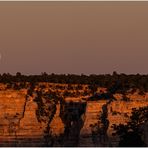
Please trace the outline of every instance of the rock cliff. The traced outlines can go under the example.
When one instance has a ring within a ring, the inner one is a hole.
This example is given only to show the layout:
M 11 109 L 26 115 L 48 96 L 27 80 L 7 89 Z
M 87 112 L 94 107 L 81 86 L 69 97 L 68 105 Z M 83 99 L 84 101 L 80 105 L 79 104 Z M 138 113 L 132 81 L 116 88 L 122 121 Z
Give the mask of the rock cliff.
M 124 101 L 121 94 L 115 94 L 114 97 L 118 100 L 112 101 L 109 104 L 107 100 L 90 101 L 85 101 L 80 98 L 82 97 L 76 98 L 67 99 L 67 104 L 69 101 L 75 103 L 74 108 L 72 112 L 66 110 L 71 110 L 71 108 L 69 109 L 64 108 L 64 112 L 67 112 L 66 117 L 69 117 L 68 122 L 65 118 L 60 116 L 61 108 L 61 104 L 59 101 L 56 105 L 56 111 L 51 122 L 49 128 L 52 136 L 54 140 L 53 146 L 117 146 L 118 142 L 118 137 L 113 137 L 112 135 L 113 131 L 112 126 L 114 124 L 126 123 L 129 119 L 131 112 L 132 108 L 138 108 L 144 106 L 148 106 L 148 93 L 145 94 L 145 96 L 141 96 L 136 93 L 132 95 L 128 93 L 129 101 Z M 27 89 L 18 90 L 20 91 L 14 90 L 9 89 L 7 90 L 0 90 L 0 95 L 0 146 L 45 146 L 45 137 L 44 132 L 46 127 L 44 123 L 37 121 L 36 111 L 38 107 L 37 103 L 34 100 L 36 96 L 29 96 L 26 101 Z M 107 137 L 103 138 L 102 134 L 98 134 L 105 125 L 103 122 L 102 115 L 106 112 L 107 114 L 105 118 L 109 122 L 105 133 Z M 144 136 L 144 140 L 148 145 L 147 125 L 142 126 L 145 130 Z M 71 139 L 67 139 L 66 130 L 69 130 L 69 132 Z M 78 110 L 82 107 L 78 104 L 82 104 L 85 103 L 85 106 L 82 111 Z M 71 120 L 72 114 L 70 114 L 75 112 L 74 119 Z M 79 118 L 75 118 L 76 114 Z M 105 111 L 103 106 L 105 105 Z M 98 130 L 99 132 L 95 132 Z

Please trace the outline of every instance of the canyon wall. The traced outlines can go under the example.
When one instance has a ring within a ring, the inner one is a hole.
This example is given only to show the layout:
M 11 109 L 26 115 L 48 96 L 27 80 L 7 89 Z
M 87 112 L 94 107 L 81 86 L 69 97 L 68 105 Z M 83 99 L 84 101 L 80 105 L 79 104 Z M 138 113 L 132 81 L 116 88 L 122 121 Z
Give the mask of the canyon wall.
M 25 108 L 24 107 L 26 99 L 27 89 L 18 90 L 20 91 L 14 90 L 9 89 L 7 90 L 1 90 L 0 93 L 0 146 L 44 146 L 45 144 L 44 134 L 45 126 L 43 123 L 38 122 L 36 115 L 37 104 L 33 101 L 34 97 L 28 97 Z M 129 95 L 130 101 L 123 101 L 120 94 L 115 94 L 116 101 L 111 102 L 107 107 L 108 113 L 109 126 L 107 130 L 107 134 L 109 142 L 105 144 L 100 142 L 95 141 L 92 136 L 93 128 L 96 128 L 100 121 L 99 117 L 100 117 L 102 112 L 102 108 L 107 102 L 107 100 L 93 101 L 86 101 L 86 110 L 84 114 L 82 114 L 81 119 L 83 122 L 83 127 L 80 128 L 78 146 L 96 146 L 96 142 L 98 146 L 117 146 L 118 142 L 118 137 L 112 137 L 113 129 L 110 127 L 114 124 L 126 123 L 129 119 L 131 112 L 132 108 L 138 108 L 144 106 L 148 106 L 148 94 L 141 96 L 137 94 Z M 51 135 L 56 138 L 63 134 L 64 132 L 65 125 L 62 120 L 60 116 L 60 103 L 58 102 L 56 106 L 56 112 L 50 125 Z M 83 101 L 79 98 L 72 99 L 74 98 L 70 99 L 77 102 Z M 53 146 L 61 146 L 59 142 L 55 141 Z M 145 132 L 145 140 L 147 143 L 147 136 Z M 77 121 L 77 125 L 79 124 Z

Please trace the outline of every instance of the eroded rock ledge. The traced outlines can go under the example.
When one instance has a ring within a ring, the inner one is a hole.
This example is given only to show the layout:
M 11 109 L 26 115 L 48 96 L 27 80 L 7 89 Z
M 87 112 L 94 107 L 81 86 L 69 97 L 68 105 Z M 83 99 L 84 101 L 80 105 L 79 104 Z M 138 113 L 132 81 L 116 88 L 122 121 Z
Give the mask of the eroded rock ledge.
M 118 142 L 118 137 L 114 138 L 112 135 L 112 124 L 116 124 L 123 123 L 127 122 L 131 113 L 131 109 L 134 107 L 138 108 L 144 106 L 148 106 L 148 96 L 147 94 L 143 97 L 136 94 L 127 96 L 132 99 L 128 102 L 121 100 L 121 94 L 115 94 L 114 96 L 117 100 L 109 103 L 109 105 L 107 100 L 91 101 L 85 101 L 78 98 L 67 98 L 64 103 L 58 102 L 56 104 L 56 112 L 55 112 L 49 127 L 52 138 L 52 141 L 50 141 L 50 137 L 45 137 L 45 133 L 46 123 L 37 121 L 36 111 L 38 107 L 37 103 L 34 100 L 36 95 L 30 96 L 29 95 L 26 102 L 27 89 L 23 89 L 18 91 L 12 90 L 0 90 L 0 95 L 0 146 L 47 146 L 47 140 L 49 140 L 49 146 L 117 146 Z M 100 119 L 101 115 L 106 111 L 107 109 L 107 114 L 106 118 L 109 122 L 106 133 L 108 139 L 102 139 L 105 137 L 99 137 L 98 133 L 99 132 L 95 133 L 96 130 L 101 129 L 102 124 Z M 146 144 L 148 136 L 145 131 L 145 138 Z M 104 111 L 102 107 L 107 104 Z M 147 126 L 145 126 L 145 130 L 147 130 Z M 23 108 L 25 104 L 25 109 Z

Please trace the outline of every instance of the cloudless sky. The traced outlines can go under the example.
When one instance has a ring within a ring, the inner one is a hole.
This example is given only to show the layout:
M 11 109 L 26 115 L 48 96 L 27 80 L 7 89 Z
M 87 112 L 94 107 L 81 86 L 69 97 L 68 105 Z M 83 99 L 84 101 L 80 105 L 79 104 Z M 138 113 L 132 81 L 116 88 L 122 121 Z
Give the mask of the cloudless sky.
M 135 73 L 148 74 L 148 17 L 148 2 L 0 2 L 0 52 L 1 56 L 0 63 L 0 73 L 8 72 L 14 74 L 18 71 L 24 74 L 39 74 L 42 72 L 53 73 L 94 74 L 111 73 L 116 70 L 119 73 Z

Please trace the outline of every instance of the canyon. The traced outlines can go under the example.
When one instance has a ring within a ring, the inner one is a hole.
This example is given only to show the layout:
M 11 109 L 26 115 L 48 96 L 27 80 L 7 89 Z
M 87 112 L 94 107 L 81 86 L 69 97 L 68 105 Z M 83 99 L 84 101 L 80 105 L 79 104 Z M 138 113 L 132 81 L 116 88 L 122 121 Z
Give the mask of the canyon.
M 92 95 L 85 96 L 80 93 L 88 86 L 84 85 L 80 91 L 79 89 L 80 95 L 76 97 L 65 97 L 55 102 L 53 97 L 53 100 L 48 101 L 48 98 L 43 97 L 42 99 L 45 112 L 46 112 L 47 116 L 43 114 L 38 117 L 37 112 L 39 109 L 39 102 L 33 101 L 38 97 L 34 90 L 31 95 L 28 95 L 28 91 L 26 88 L 18 90 L 10 89 L 12 88 L 7 89 L 5 84 L 0 84 L 0 146 L 66 146 L 77 146 L 81 147 L 88 146 L 92 147 L 95 146 L 117 146 L 119 141 L 119 137 L 111 135 L 114 133 L 112 126 L 114 124 L 124 124 L 128 121 L 131 114 L 132 108 L 137 108 L 141 107 L 148 106 L 148 92 L 143 95 L 139 95 L 137 91 L 132 94 L 128 92 L 126 96 L 130 99 L 127 101 L 123 100 L 123 95 L 119 93 L 112 94 L 116 100 L 112 101 L 103 99 L 95 100 L 88 100 L 86 99 Z M 41 90 L 43 93 L 49 91 L 53 90 L 58 91 L 62 94 L 63 89 L 56 88 L 56 84 L 50 83 L 44 83 L 45 87 L 41 89 L 41 83 L 33 89 L 36 90 Z M 144 135 L 143 139 L 148 147 L 148 129 L 145 125 L 144 131 Z M 106 88 L 98 88 L 98 92 L 102 91 L 106 93 Z M 106 132 L 102 134 L 101 132 L 100 132 L 102 128 L 106 128 Z M 58 84 L 65 87 L 68 85 L 66 84 Z M 104 114 L 107 118 L 102 118 Z M 55 105 L 56 110 L 53 110 Z

